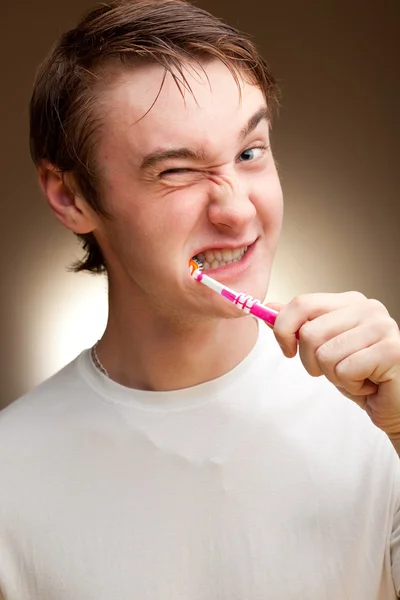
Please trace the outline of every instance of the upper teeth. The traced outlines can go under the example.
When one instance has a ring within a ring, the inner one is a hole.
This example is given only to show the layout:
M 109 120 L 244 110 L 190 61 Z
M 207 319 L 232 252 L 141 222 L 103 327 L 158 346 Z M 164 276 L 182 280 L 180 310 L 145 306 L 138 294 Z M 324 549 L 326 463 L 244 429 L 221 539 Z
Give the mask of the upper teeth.
M 216 268 L 230 264 L 234 262 L 238 262 L 243 256 L 247 250 L 247 247 L 244 247 L 231 250 L 233 249 L 208 250 L 203 253 L 199 253 L 197 257 L 202 263 L 204 269 L 212 269 Z

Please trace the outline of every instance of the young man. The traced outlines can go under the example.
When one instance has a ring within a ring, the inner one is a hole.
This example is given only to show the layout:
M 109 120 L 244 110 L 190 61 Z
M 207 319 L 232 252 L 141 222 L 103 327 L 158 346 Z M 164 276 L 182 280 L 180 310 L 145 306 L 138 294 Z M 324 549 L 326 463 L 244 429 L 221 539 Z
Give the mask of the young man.
M 0 587 L 5 600 L 244 600 L 346 600 L 393 600 L 400 589 L 400 470 L 395 448 L 400 437 L 400 337 L 398 327 L 381 304 L 356 293 L 302 295 L 280 309 L 273 332 L 189 277 L 188 260 L 200 254 L 211 277 L 259 298 L 265 297 L 282 221 L 282 193 L 269 142 L 270 121 L 276 99 L 275 80 L 251 43 L 241 34 L 196 7 L 178 0 L 132 0 L 119 4 L 102 5 L 59 41 L 39 71 L 31 103 L 31 146 L 42 188 L 56 217 L 83 240 L 88 255 L 77 268 L 107 273 L 109 284 L 109 319 L 101 342 L 0 414 Z

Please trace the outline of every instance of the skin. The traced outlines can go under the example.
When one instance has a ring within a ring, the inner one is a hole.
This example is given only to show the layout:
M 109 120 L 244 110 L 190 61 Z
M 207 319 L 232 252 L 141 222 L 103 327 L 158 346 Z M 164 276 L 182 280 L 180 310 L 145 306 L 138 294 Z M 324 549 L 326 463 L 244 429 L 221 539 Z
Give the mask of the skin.
M 294 357 L 299 349 L 301 360 L 309 374 L 315 377 L 324 375 L 347 397 L 366 411 L 375 425 L 387 433 L 398 454 L 400 455 L 400 333 L 397 323 L 392 319 L 384 305 L 377 300 L 367 298 L 359 292 L 347 292 L 336 294 L 307 294 L 295 298 L 285 306 L 276 302 L 268 305 L 280 311 L 275 323 L 274 332 L 284 354 L 289 358 Z M 301 334 L 298 346 L 294 333 L 299 329 Z
M 171 75 L 167 76 L 161 94 L 150 112 L 142 118 L 156 98 L 163 76 L 162 68 L 149 66 L 121 73 L 102 95 L 100 109 L 103 122 L 97 156 L 106 208 L 113 216 L 111 223 L 92 213 L 82 198 L 72 193 L 73 181 L 68 188 L 49 164 L 41 169 L 42 186 L 57 217 L 73 231 L 93 231 L 106 258 L 109 278 L 109 317 L 105 333 L 98 347 L 98 356 L 114 380 L 131 387 L 150 390 L 168 390 L 188 387 L 219 376 L 231 369 L 246 356 L 256 341 L 257 327 L 253 319 L 244 319 L 238 309 L 189 277 L 188 260 L 203 249 L 234 248 L 255 243 L 246 267 L 234 265 L 220 273 L 221 281 L 263 298 L 267 290 L 271 267 L 281 228 L 283 207 L 281 187 L 269 143 L 269 122 L 261 117 L 256 127 L 243 136 L 252 118 L 266 109 L 265 98 L 257 87 L 242 82 L 241 94 L 230 72 L 222 63 L 215 62 L 205 66 L 208 78 L 190 69 L 187 75 L 195 97 L 187 92 L 183 99 Z M 196 159 L 171 159 L 142 168 L 143 161 L 158 149 L 193 148 L 200 156 Z M 183 172 L 164 173 L 172 169 L 187 169 Z
M 68 228 L 78 233 L 93 231 L 107 260 L 109 279 L 109 318 L 104 336 L 98 346 L 99 358 L 113 379 L 126 386 L 149 390 L 171 390 L 195 385 L 224 374 L 247 356 L 257 337 L 256 324 L 229 303 L 188 276 L 188 259 L 205 249 L 234 248 L 254 243 L 242 262 L 216 270 L 214 276 L 228 286 L 260 298 L 266 296 L 273 259 L 281 230 L 283 208 L 281 187 L 269 143 L 269 122 L 264 118 L 244 136 L 243 132 L 266 105 L 260 89 L 241 80 L 241 96 L 232 75 L 219 61 L 204 65 L 209 80 L 189 68 L 188 78 L 196 99 L 186 92 L 183 99 L 171 76 L 167 75 L 161 94 L 150 112 L 142 118 L 157 95 L 164 72 L 157 66 L 148 66 L 121 73 L 103 93 L 99 102 L 103 125 L 96 152 L 105 204 L 113 219 L 107 222 L 94 213 L 76 191 L 76 184 L 68 177 L 62 180 L 52 165 L 44 162 L 39 171 L 41 185 L 57 218 Z M 375 424 L 387 433 L 398 451 L 400 444 L 400 335 L 398 326 L 381 303 L 354 291 L 340 294 L 314 294 L 299 296 L 286 305 L 269 304 L 280 311 L 273 331 L 286 357 L 299 356 L 311 376 L 326 376 L 342 393 L 366 410 Z M 198 157 L 174 158 L 154 163 L 154 151 L 180 147 L 193 149 Z

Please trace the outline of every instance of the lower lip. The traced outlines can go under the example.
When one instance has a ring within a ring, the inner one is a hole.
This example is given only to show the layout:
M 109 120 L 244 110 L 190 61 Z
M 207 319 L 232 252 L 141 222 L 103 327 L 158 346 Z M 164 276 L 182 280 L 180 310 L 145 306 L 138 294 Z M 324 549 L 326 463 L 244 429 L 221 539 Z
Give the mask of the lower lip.
M 218 275 L 221 279 L 225 276 L 233 277 L 238 276 L 244 272 L 248 267 L 253 254 L 255 250 L 256 242 L 254 242 L 247 250 L 243 256 L 239 261 L 226 265 L 213 269 L 205 269 L 204 272 L 208 275 Z

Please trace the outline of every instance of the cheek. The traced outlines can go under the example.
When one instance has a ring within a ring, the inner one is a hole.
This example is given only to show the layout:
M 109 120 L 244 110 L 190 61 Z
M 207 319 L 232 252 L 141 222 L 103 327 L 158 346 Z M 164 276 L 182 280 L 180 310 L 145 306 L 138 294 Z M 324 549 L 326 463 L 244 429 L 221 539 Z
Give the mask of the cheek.
M 250 198 L 256 209 L 259 217 L 263 224 L 264 229 L 270 233 L 276 232 L 278 236 L 281 229 L 283 217 L 283 194 L 279 178 L 276 172 L 266 174 L 254 179 Z
M 184 238 L 192 235 L 194 229 L 206 218 L 208 201 L 207 186 L 204 182 L 193 185 L 184 187 L 170 191 L 161 199 L 157 210 L 156 227 L 160 235 L 171 240 L 179 236 Z
M 194 186 L 183 189 L 171 191 L 157 197 L 153 195 L 143 196 L 140 202 L 133 202 L 129 205 L 125 204 L 125 209 L 116 216 L 116 226 L 113 232 L 114 241 L 126 255 L 137 256 L 140 251 L 141 261 L 145 262 L 152 261 L 154 257 L 160 255 L 165 256 L 181 249 L 183 244 L 192 237 L 193 231 L 204 215 L 205 196 L 201 186 Z

